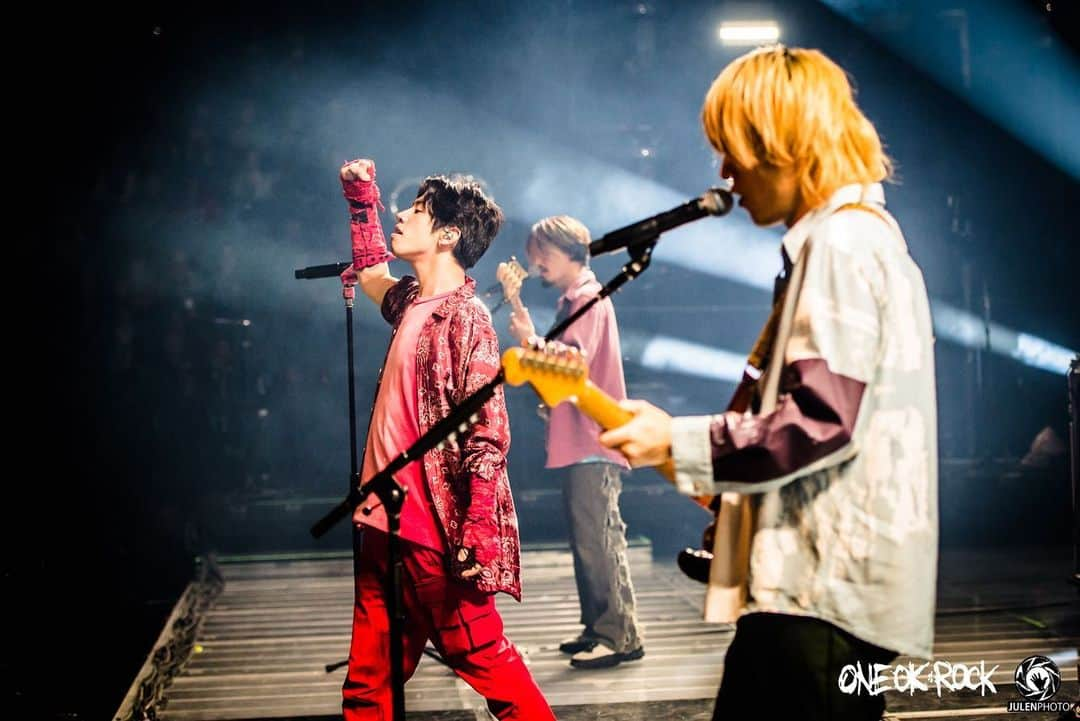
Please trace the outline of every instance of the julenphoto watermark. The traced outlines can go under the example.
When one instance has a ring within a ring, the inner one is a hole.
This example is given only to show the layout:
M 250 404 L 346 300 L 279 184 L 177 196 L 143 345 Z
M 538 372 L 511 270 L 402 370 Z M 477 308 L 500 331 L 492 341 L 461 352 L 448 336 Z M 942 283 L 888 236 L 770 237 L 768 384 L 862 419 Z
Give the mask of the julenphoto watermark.
M 1014 681 L 1017 691 L 1026 700 L 1020 701 L 1010 701 L 1006 709 L 1011 712 L 1060 712 L 1068 710 L 1072 705 L 1067 701 L 1051 701 L 1060 688 L 1061 683 L 1060 670 L 1053 660 L 1044 656 L 1032 656 L 1025 659 L 1018 665 L 1014 674 Z

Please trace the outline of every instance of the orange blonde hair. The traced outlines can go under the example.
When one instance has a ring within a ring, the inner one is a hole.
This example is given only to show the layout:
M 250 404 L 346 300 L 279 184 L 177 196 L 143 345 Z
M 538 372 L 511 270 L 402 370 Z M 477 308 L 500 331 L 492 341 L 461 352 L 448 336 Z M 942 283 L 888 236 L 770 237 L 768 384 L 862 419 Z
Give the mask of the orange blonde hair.
M 818 50 L 773 45 L 756 49 L 731 62 L 716 78 L 707 92 L 702 110 L 702 121 L 706 138 L 719 153 L 730 155 L 739 166 L 750 169 L 762 162 L 775 167 L 794 166 L 802 195 L 812 208 L 826 201 L 833 191 L 846 184 L 879 182 L 892 176 L 892 162 L 885 153 L 877 131 L 856 105 L 853 91 L 844 70 Z

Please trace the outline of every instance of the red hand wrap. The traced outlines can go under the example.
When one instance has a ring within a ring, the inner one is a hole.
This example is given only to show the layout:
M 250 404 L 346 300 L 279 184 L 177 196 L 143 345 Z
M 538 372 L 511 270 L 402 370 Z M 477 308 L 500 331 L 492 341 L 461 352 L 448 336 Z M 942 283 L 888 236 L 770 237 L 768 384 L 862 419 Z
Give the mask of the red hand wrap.
M 358 271 L 395 258 L 387 249 L 378 213 L 383 207 L 380 201 L 380 192 L 375 179 L 375 169 L 373 165 L 371 171 L 372 179 L 368 181 L 356 180 L 342 180 L 343 194 L 350 206 L 350 227 L 354 269 Z

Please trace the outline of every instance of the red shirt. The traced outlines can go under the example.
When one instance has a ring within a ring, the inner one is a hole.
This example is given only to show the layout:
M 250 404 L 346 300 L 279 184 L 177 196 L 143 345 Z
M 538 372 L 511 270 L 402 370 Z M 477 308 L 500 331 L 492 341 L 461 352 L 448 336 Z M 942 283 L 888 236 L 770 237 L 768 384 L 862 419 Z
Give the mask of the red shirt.
M 520 601 L 520 543 L 517 519 L 506 469 L 506 455 L 511 440 L 503 390 L 501 386 L 479 412 L 477 421 L 453 442 L 425 454 L 421 463 L 436 520 L 449 547 L 472 547 L 483 570 L 471 580 L 479 590 L 489 592 L 504 591 Z M 417 420 L 419 433 L 423 434 L 471 394 L 494 378 L 501 366 L 499 345 L 489 312 L 475 297 L 475 281 L 468 277 L 465 283 L 439 303 L 421 327 L 416 343 Z M 387 292 L 382 305 L 382 316 L 397 329 L 420 289 L 416 279 L 407 275 Z
M 419 438 L 417 368 L 416 364 L 417 344 L 421 331 L 431 314 L 452 293 L 447 293 L 415 300 L 405 312 L 391 342 L 371 418 L 361 478 L 365 484 L 382 468 Z M 440 552 L 446 552 L 446 543 L 436 518 L 420 465 L 412 463 L 395 475 L 395 480 L 407 489 L 401 516 L 400 532 L 403 539 Z M 354 512 L 354 522 L 388 532 L 385 508 L 373 494 Z

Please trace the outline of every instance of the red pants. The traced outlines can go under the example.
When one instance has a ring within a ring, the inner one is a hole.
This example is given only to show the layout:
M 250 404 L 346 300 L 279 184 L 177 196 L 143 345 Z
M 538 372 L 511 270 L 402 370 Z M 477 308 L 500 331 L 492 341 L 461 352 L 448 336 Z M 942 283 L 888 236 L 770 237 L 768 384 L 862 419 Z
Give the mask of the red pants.
M 406 680 L 414 673 L 428 638 L 454 671 L 487 700 L 488 709 L 498 718 L 544 721 L 556 719 L 515 647 L 503 633 L 503 625 L 492 595 L 447 577 L 441 553 L 403 541 L 404 589 L 403 675 Z M 391 675 L 389 665 L 389 620 L 385 604 L 386 535 L 369 530 L 359 534 L 353 628 L 346 680 L 343 689 L 343 713 L 346 721 L 374 720 L 389 721 L 392 717 Z

